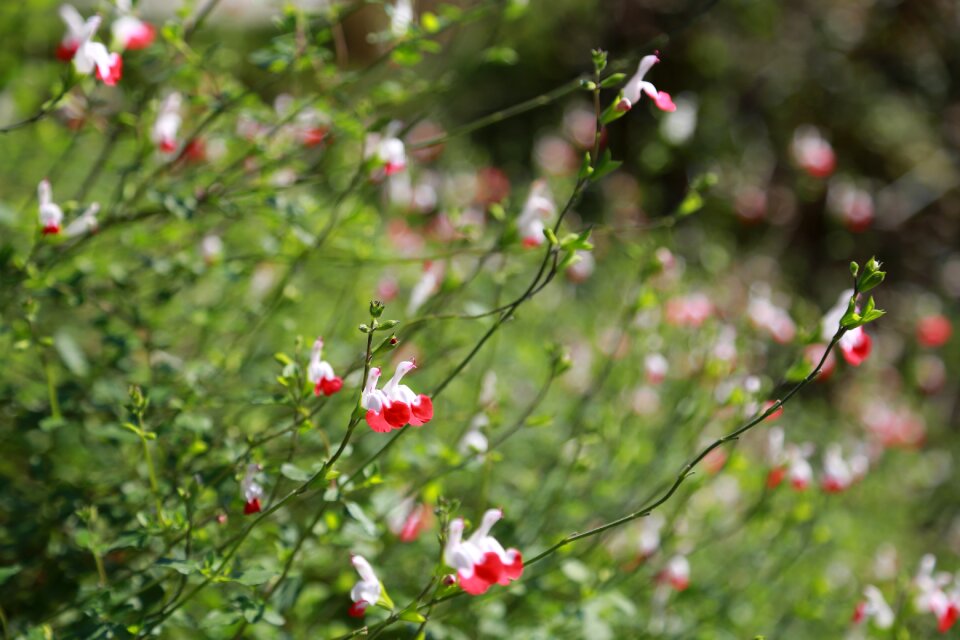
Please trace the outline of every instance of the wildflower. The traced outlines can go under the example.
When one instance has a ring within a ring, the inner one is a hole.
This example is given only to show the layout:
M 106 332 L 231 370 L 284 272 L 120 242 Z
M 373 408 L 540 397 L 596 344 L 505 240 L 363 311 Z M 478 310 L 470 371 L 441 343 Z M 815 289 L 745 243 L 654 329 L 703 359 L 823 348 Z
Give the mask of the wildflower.
M 657 578 L 659 582 L 668 584 L 674 589 L 679 592 L 684 590 L 689 586 L 690 572 L 690 566 L 689 562 L 685 556 L 679 554 L 672 557 Z
M 105 45 L 99 42 L 94 42 L 93 38 L 99 28 L 102 20 L 100 16 L 93 16 L 86 21 L 78 47 L 72 59 L 76 71 L 82 75 L 88 75 L 95 72 L 95 77 L 108 86 L 114 86 L 122 78 L 122 59 L 119 53 L 108 51 Z
M 666 358 L 661 353 L 652 353 L 645 356 L 644 363 L 646 379 L 651 384 L 655 385 L 663 382 L 669 369 L 669 364 Z
M 66 237 L 74 237 L 90 233 L 95 233 L 98 228 L 98 224 L 96 216 L 100 209 L 99 203 L 93 203 L 85 209 L 82 214 L 71 222 L 66 228 L 64 233 Z
M 521 553 L 515 548 L 505 549 L 489 532 L 493 525 L 503 517 L 501 509 L 490 509 L 484 513 L 481 524 L 467 540 L 463 540 L 464 521 L 460 517 L 450 523 L 447 542 L 444 551 L 444 561 L 457 571 L 456 580 L 465 591 L 472 595 L 484 594 L 492 584 L 508 585 L 512 580 L 520 578 L 523 572 L 523 562 Z
M 382 390 L 375 388 L 382 371 L 378 368 L 372 368 L 369 373 L 367 384 L 362 393 L 361 406 L 367 410 L 366 421 L 373 430 L 382 433 L 401 428 L 408 424 L 415 426 L 421 426 L 431 420 L 433 416 L 432 398 L 424 394 L 416 394 L 408 387 L 399 383 L 403 376 L 417 366 L 413 360 L 400 362 L 394 376 L 385 384 Z
M 821 481 L 821 485 L 824 491 L 828 493 L 838 493 L 843 491 L 849 487 L 853 482 L 853 474 L 849 464 L 843 457 L 839 445 L 833 444 L 828 447 L 824 453 L 823 466 L 823 476 Z
M 853 618 L 853 623 L 858 624 L 864 622 L 868 618 L 872 619 L 875 626 L 880 629 L 888 629 L 893 625 L 894 619 L 894 614 L 881 593 L 874 585 L 867 585 L 864 589 L 864 600 L 859 603 L 856 607 Z
M 832 174 L 836 166 L 836 157 L 831 145 L 822 135 L 816 127 L 809 125 L 804 125 L 797 128 L 794 134 L 791 149 L 795 162 L 812 177 L 825 178 Z
M 927 554 L 922 557 L 920 567 L 913 581 L 913 585 L 917 590 L 915 605 L 919 610 L 932 612 L 937 618 L 939 632 L 946 633 L 955 624 L 960 614 L 960 588 L 956 584 L 949 594 L 945 590 L 953 579 L 949 573 L 943 572 L 933 573 L 936 566 L 936 558 L 931 554 Z
M 245 500 L 244 514 L 248 515 L 260 512 L 262 508 L 260 499 L 263 497 L 264 492 L 262 487 L 256 480 L 256 476 L 262 469 L 261 465 L 254 463 L 248 465 L 245 475 L 241 482 L 241 488 L 242 494 Z
M 592 275 L 596 264 L 595 259 L 591 251 L 581 250 L 575 251 L 575 260 L 567 267 L 566 274 L 569 281 L 576 283 L 583 283 Z
M 873 198 L 870 192 L 847 181 L 831 181 L 828 191 L 827 202 L 828 208 L 833 215 L 837 216 L 848 230 L 852 232 L 863 232 L 871 226 L 875 215 Z
M 701 293 L 693 293 L 685 296 L 674 298 L 668 301 L 666 307 L 666 319 L 669 324 L 676 326 L 686 326 L 695 328 L 700 326 L 713 314 L 714 308 L 712 303 L 706 295 Z
M 64 62 L 68 62 L 72 60 L 80 45 L 83 40 L 86 29 L 86 23 L 81 15 L 72 5 L 64 4 L 59 8 L 59 13 L 67 28 L 67 30 L 56 50 L 56 57 Z
M 661 540 L 660 532 L 665 524 L 665 520 L 661 514 L 653 513 L 643 518 L 639 529 L 638 550 L 641 557 L 645 559 L 653 555 L 660 546 Z
M 485 414 L 481 413 L 475 416 L 471 422 L 469 430 L 465 433 L 460 442 L 458 449 L 462 456 L 476 456 L 482 460 L 489 447 L 488 439 L 481 430 L 489 425 L 489 420 Z
M 173 92 L 166 96 L 159 107 L 158 114 L 153 126 L 151 138 L 162 153 L 173 153 L 177 147 L 177 135 L 182 122 L 180 111 L 182 100 L 181 93 Z
M 224 244 L 219 235 L 211 234 L 205 235 L 201 241 L 200 248 L 200 252 L 206 265 L 211 265 L 217 262 L 223 254 L 224 248 Z
M 112 23 L 111 29 L 114 40 L 122 49 L 133 50 L 144 49 L 152 44 L 155 38 L 155 30 L 152 25 L 141 20 L 132 14 L 131 0 L 116 0 L 116 4 L 120 14 L 119 18 Z
M 336 393 L 342 388 L 343 384 L 342 378 L 336 376 L 331 365 L 326 361 L 321 359 L 324 342 L 322 338 L 318 337 L 315 341 L 312 350 L 307 375 L 309 383 L 314 384 L 314 393 L 317 397 L 322 394 L 326 396 L 330 396 Z
M 804 349 L 804 359 L 810 367 L 814 367 L 819 364 L 824 355 L 827 345 L 823 343 L 815 343 L 806 346 Z M 836 358 L 832 350 L 824 361 L 819 374 L 816 379 L 820 383 L 830 378 L 834 371 L 836 366 Z
M 838 346 L 844 359 L 852 366 L 858 366 L 867 359 L 872 349 L 872 339 L 861 326 L 845 332 L 838 342 Z M 841 295 L 836 305 L 826 313 L 822 321 L 822 336 L 824 340 L 830 340 L 837 330 L 841 319 L 847 311 L 849 299 L 853 294 L 853 290 L 846 290 Z
M 396 137 L 395 133 L 400 127 L 400 123 L 391 123 L 383 135 L 374 133 L 367 136 L 365 147 L 365 158 L 375 158 L 383 167 L 383 172 L 387 177 L 396 174 L 406 169 L 406 154 L 404 142 Z
M 379 602 L 383 593 L 381 583 L 367 560 L 359 555 L 352 555 L 351 561 L 361 578 L 353 587 L 350 594 L 353 605 L 349 608 L 348 613 L 351 617 L 363 617 L 368 606 L 375 605 Z
M 39 218 L 43 235 L 55 235 L 60 233 L 63 217 L 62 209 L 57 204 L 52 201 L 52 189 L 48 179 L 43 179 L 38 186 Z
M 796 326 L 786 310 L 774 304 L 767 295 L 759 294 L 751 294 L 747 313 L 754 328 L 765 330 L 778 344 L 786 344 L 792 341 L 796 334 Z
M 411 542 L 417 539 L 420 535 L 430 524 L 432 510 L 427 504 L 417 503 L 411 498 L 407 498 L 391 511 L 387 519 L 389 529 L 404 543 Z
M 531 189 L 517 222 L 524 247 L 532 248 L 542 245 L 545 239 L 544 232 L 544 221 L 555 213 L 556 209 L 546 182 L 542 180 L 537 180 L 532 184 Z
M 426 261 L 424 264 L 424 272 L 420 279 L 411 292 L 407 310 L 408 315 L 412 315 L 433 295 L 439 290 L 442 281 L 445 269 L 445 263 L 441 261 Z
M 793 488 L 797 491 L 804 491 L 812 481 L 813 473 L 811 466 L 808 461 L 813 452 L 813 446 L 808 443 L 801 445 L 790 444 L 785 447 L 785 454 L 787 461 L 787 475 Z
M 940 347 L 947 343 L 952 333 L 952 327 L 950 321 L 944 316 L 940 314 L 935 314 L 921 318 L 918 323 L 916 329 L 917 340 L 921 346 L 932 348 Z
M 624 87 L 623 96 L 615 108 L 623 112 L 628 111 L 641 99 L 642 93 L 646 93 L 655 103 L 658 108 L 667 112 L 675 111 L 676 107 L 668 93 L 657 90 L 655 86 L 644 78 L 651 68 L 660 61 L 657 53 L 642 58 L 635 74 Z

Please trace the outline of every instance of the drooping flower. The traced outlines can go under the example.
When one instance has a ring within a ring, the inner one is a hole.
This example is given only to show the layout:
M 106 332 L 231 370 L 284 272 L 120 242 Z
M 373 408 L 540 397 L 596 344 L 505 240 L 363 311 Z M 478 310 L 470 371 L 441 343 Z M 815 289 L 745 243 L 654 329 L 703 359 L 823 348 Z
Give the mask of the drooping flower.
M 669 364 L 666 358 L 661 353 L 650 353 L 645 356 L 644 361 L 644 365 L 646 380 L 651 384 L 659 384 L 663 382 L 669 369 Z
M 853 617 L 853 621 L 856 625 L 862 623 L 870 618 L 878 629 L 888 629 L 893 625 L 894 619 L 894 614 L 881 593 L 878 588 L 872 585 L 868 585 L 863 589 L 864 600 L 857 604 Z
M 657 53 L 643 57 L 640 62 L 637 71 L 624 87 L 622 98 L 615 108 L 620 111 L 628 111 L 640 101 L 643 93 L 647 94 L 654 102 L 659 109 L 668 112 L 676 111 L 676 107 L 668 93 L 657 90 L 655 86 L 644 78 L 654 65 L 660 61 Z
M 98 228 L 98 224 L 96 216 L 100 209 L 99 203 L 92 203 L 75 219 L 67 226 L 64 232 L 65 236 L 69 238 L 96 232 Z
M 244 514 L 248 515 L 260 512 L 262 508 L 260 499 L 263 497 L 264 492 L 263 488 L 256 480 L 256 476 L 262 469 L 261 465 L 254 463 L 250 463 L 241 482 L 241 490 L 245 501 Z
M 489 425 L 489 420 L 485 414 L 481 413 L 475 416 L 471 422 L 469 430 L 464 435 L 460 441 L 458 448 L 461 455 L 468 456 L 476 456 L 482 460 L 489 447 L 488 439 L 481 429 Z
M 787 461 L 787 475 L 793 488 L 798 491 L 803 491 L 808 488 L 813 478 L 813 470 L 807 459 L 813 454 L 813 445 L 806 443 L 802 445 L 788 444 L 785 449 L 785 454 Z
M 401 127 L 400 122 L 393 122 L 387 128 L 384 134 L 372 133 L 368 135 L 364 146 L 365 150 L 365 157 L 376 159 L 382 166 L 384 175 L 390 176 L 403 171 L 406 167 L 406 152 L 404 143 L 396 135 Z
M 359 555 L 352 555 L 351 561 L 361 579 L 352 587 L 350 596 L 353 603 L 347 613 L 352 617 L 363 617 L 367 608 L 378 603 L 382 594 L 382 586 L 372 567 L 366 559 Z
M 945 633 L 951 629 L 960 616 L 960 586 L 951 574 L 944 572 L 934 572 L 936 565 L 936 558 L 931 554 L 925 554 L 921 560 L 920 568 L 913 581 L 913 585 L 916 590 L 915 604 L 918 610 L 932 612 L 937 619 L 939 632 Z M 948 594 L 946 590 L 951 581 L 956 582 Z
M 847 461 L 844 459 L 840 446 L 836 444 L 829 445 L 824 453 L 823 464 L 823 473 L 821 484 L 824 491 L 828 493 L 838 493 L 847 489 L 853 482 L 853 474 Z
M 122 57 L 116 52 L 111 53 L 103 43 L 93 41 L 94 36 L 99 28 L 102 20 L 100 16 L 93 16 L 86 21 L 78 47 L 73 58 L 74 67 L 79 74 L 84 75 L 95 73 L 95 77 L 108 86 L 114 86 L 122 78 Z
M 653 513 L 641 519 L 640 523 L 638 541 L 638 551 L 641 557 L 645 559 L 651 556 L 659 549 L 661 541 L 661 537 L 660 533 L 666 522 L 663 516 L 658 513 Z
M 172 92 L 166 96 L 160 105 L 157 116 L 151 134 L 152 139 L 162 153 L 172 153 L 178 148 L 177 137 L 182 121 L 180 110 L 183 96 L 178 92 Z
M 554 214 L 556 210 L 555 205 L 546 182 L 542 180 L 537 180 L 531 185 L 531 189 L 517 222 L 524 247 L 534 248 L 542 245 L 545 240 L 544 231 L 544 221 Z
M 751 293 L 747 314 L 754 328 L 765 330 L 777 343 L 786 344 L 792 341 L 796 334 L 796 326 L 786 310 L 778 306 L 771 301 L 768 295 L 760 293 Z
M 314 343 L 308 368 L 308 381 L 314 385 L 314 393 L 317 397 L 322 394 L 326 396 L 330 396 L 338 392 L 342 388 L 343 384 L 342 378 L 336 376 L 332 367 L 329 363 L 321 358 L 324 343 L 322 338 L 318 337 Z
M 57 48 L 56 53 L 57 58 L 64 62 L 70 62 L 73 58 L 76 52 L 84 38 L 86 23 L 81 15 L 72 5 L 64 4 L 59 8 L 59 13 L 67 28 L 67 30 Z
M 665 567 L 660 573 L 657 578 L 659 582 L 670 585 L 675 591 L 683 591 L 689 586 L 690 576 L 690 565 L 688 560 L 685 555 L 678 554 L 669 559 Z
M 794 159 L 798 166 L 808 173 L 811 177 L 822 178 L 830 176 L 836 167 L 836 156 L 830 143 L 825 139 L 817 128 L 811 125 L 803 125 L 796 129 L 793 138 L 791 149 Z
M 941 314 L 934 314 L 922 318 L 917 322 L 916 333 L 917 339 L 920 345 L 925 347 L 934 348 L 942 346 L 948 342 L 952 333 L 952 327 L 948 318 Z
M 489 534 L 491 527 L 504 516 L 500 509 L 490 509 L 484 513 L 481 524 L 467 540 L 463 540 L 464 521 L 461 517 L 450 522 L 447 542 L 444 549 L 444 561 L 456 570 L 456 580 L 465 591 L 472 595 L 484 594 L 493 584 L 507 585 L 513 580 L 520 578 L 523 572 L 523 562 L 521 553 L 517 549 L 511 548 L 505 550 L 498 540 Z
M 438 291 L 443 280 L 445 269 L 445 263 L 442 261 L 426 261 L 424 264 L 424 270 L 420 279 L 414 287 L 411 292 L 407 308 L 408 315 L 414 315 L 427 300 Z
M 872 350 L 872 340 L 862 326 L 845 332 L 838 342 L 838 346 L 844 359 L 852 366 L 858 366 L 866 360 Z M 847 311 L 849 299 L 853 294 L 853 289 L 842 292 L 837 304 L 826 313 L 822 321 L 822 336 L 824 340 L 830 341 L 838 328 L 841 319 Z
M 945 633 L 951 629 L 960 617 L 960 589 L 955 588 L 949 592 L 950 593 L 940 590 L 933 592 L 930 597 L 930 611 L 936 616 L 938 623 L 938 632 Z
M 384 386 L 382 390 L 375 388 L 382 371 L 378 368 L 372 368 L 369 373 L 367 384 L 362 393 L 361 406 L 367 410 L 366 421 L 373 430 L 382 433 L 401 428 L 408 424 L 418 426 L 428 423 L 433 418 L 433 407 L 431 398 L 424 394 L 416 394 L 407 386 L 399 383 L 403 376 L 416 367 L 415 361 L 402 361 L 398 366 L 394 375 Z
M 131 50 L 143 49 L 151 45 L 155 38 L 155 30 L 152 25 L 141 20 L 132 14 L 132 5 L 130 0 L 116 0 L 116 5 L 121 16 L 111 24 L 111 29 L 114 40 L 122 49 Z
M 869 191 L 847 180 L 831 180 L 828 190 L 827 204 L 830 212 L 839 219 L 847 229 L 853 232 L 863 232 L 871 226 L 875 216 L 875 211 L 873 197 Z
M 429 505 L 422 503 L 418 503 L 412 498 L 407 498 L 388 514 L 387 523 L 391 532 L 398 536 L 401 542 L 407 543 L 416 540 L 424 530 L 429 527 L 433 512 Z
M 61 208 L 52 199 L 52 189 L 49 181 L 45 179 L 38 184 L 39 219 L 43 235 L 55 235 L 60 233 L 63 220 L 63 213 Z

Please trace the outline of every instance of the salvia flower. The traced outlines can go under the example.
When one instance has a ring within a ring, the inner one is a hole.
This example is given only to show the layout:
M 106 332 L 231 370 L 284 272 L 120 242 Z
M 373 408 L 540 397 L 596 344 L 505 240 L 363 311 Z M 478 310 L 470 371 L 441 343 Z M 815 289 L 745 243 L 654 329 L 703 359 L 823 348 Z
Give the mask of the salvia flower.
M 59 205 L 53 202 L 52 195 L 52 189 L 49 181 L 45 179 L 38 184 L 39 219 L 43 235 L 55 235 L 60 233 L 63 220 L 63 212 Z
M 923 317 L 919 320 L 916 327 L 916 334 L 917 340 L 921 346 L 925 347 L 934 348 L 940 347 L 948 342 L 952 333 L 952 327 L 949 319 L 941 314 L 934 314 Z
M 69 238 L 96 232 L 98 228 L 98 224 L 96 216 L 100 209 L 99 203 L 91 203 L 82 213 L 67 226 L 64 232 L 65 236 Z
M 836 166 L 836 156 L 830 143 L 825 139 L 817 128 L 811 125 L 804 125 L 797 128 L 794 134 L 791 147 L 792 154 L 797 165 L 813 177 L 824 178 L 832 174 Z
M 86 23 L 81 15 L 72 5 L 64 4 L 59 8 L 59 13 L 67 28 L 67 30 L 57 48 L 56 53 L 57 58 L 65 62 L 70 62 L 73 58 L 84 38 L 86 27 Z
M 119 18 L 112 23 L 111 29 L 114 40 L 122 49 L 131 50 L 143 49 L 150 46 L 155 38 L 155 30 L 153 26 L 141 20 L 132 14 L 131 0 L 116 0 L 116 4 L 120 14 Z
M 353 603 L 347 613 L 353 617 L 363 617 L 367 608 L 380 602 L 383 591 L 380 581 L 368 561 L 360 555 L 353 555 L 351 561 L 361 578 L 353 587 L 350 594 Z
M 500 509 L 490 509 L 484 513 L 481 524 L 468 539 L 463 540 L 464 522 L 460 517 L 450 522 L 447 542 L 444 549 L 444 561 L 456 570 L 456 580 L 465 591 L 473 596 L 485 593 L 493 584 L 507 585 L 512 581 L 520 578 L 523 572 L 523 562 L 521 553 L 517 549 L 511 548 L 505 550 L 498 540 L 489 534 L 491 527 L 504 516 Z
M 838 342 L 838 346 L 845 361 L 852 366 L 859 366 L 867 359 L 872 349 L 872 340 L 862 326 L 845 332 Z M 827 312 L 822 321 L 822 336 L 824 340 L 830 340 L 837 330 L 841 319 L 846 312 L 849 300 L 853 293 L 853 289 L 843 291 L 836 305 Z
M 361 406 L 367 410 L 366 421 L 374 431 L 384 433 L 401 428 L 408 424 L 418 426 L 428 423 L 433 418 L 433 407 L 431 398 L 424 394 L 416 394 L 407 386 L 399 383 L 405 374 L 417 367 L 414 360 L 400 362 L 394 375 L 380 390 L 376 387 L 382 371 L 378 368 L 372 368 L 369 373 L 367 384 L 362 393 Z
M 808 488 L 813 478 L 813 470 L 807 459 L 813 454 L 813 445 L 806 443 L 802 445 L 788 444 L 785 448 L 785 453 L 787 460 L 787 475 L 792 487 L 798 491 L 802 491 Z
M 368 135 L 365 144 L 365 157 L 375 159 L 382 164 L 383 172 L 386 176 L 391 176 L 404 170 L 407 164 L 405 146 L 402 140 L 395 136 L 400 127 L 400 123 L 395 122 L 390 124 L 384 134 L 373 133 Z
M 544 221 L 554 215 L 556 208 L 545 181 L 537 180 L 532 184 L 531 189 L 517 222 L 523 245 L 530 248 L 542 245 L 545 240 L 544 231 Z
M 669 364 L 666 358 L 661 353 L 650 353 L 645 356 L 644 363 L 645 373 L 647 381 L 651 384 L 661 384 L 665 379 L 669 369 Z
M 444 261 L 425 261 L 423 273 L 420 279 L 412 289 L 408 303 L 407 310 L 408 315 L 413 315 L 420 309 L 425 302 L 439 290 L 444 277 L 445 265 Z
M 322 359 L 322 351 L 324 343 L 323 339 L 318 337 L 314 343 L 308 368 L 308 381 L 314 385 L 314 394 L 318 396 L 322 394 L 326 396 L 330 396 L 340 391 L 343 385 L 342 378 L 335 375 L 333 368 L 328 362 Z
M 893 625 L 894 619 L 894 613 L 887 603 L 879 589 L 872 585 L 867 585 L 863 591 L 864 599 L 856 607 L 853 617 L 853 623 L 860 624 L 870 619 L 877 628 L 882 629 L 888 629 Z
M 241 482 L 241 491 L 245 501 L 244 514 L 248 515 L 260 512 L 262 508 L 261 502 L 264 492 L 263 487 L 257 482 L 256 477 L 263 468 L 258 464 L 254 463 L 250 463 Z
M 464 435 L 460 441 L 458 449 L 461 455 L 468 456 L 476 456 L 482 460 L 489 447 L 489 443 L 487 438 L 482 429 L 489 426 L 489 420 L 485 414 L 481 413 L 475 416 L 472 420 L 468 431 Z
M 913 581 L 913 585 L 917 591 L 915 602 L 917 609 L 930 612 L 937 618 L 938 629 L 941 633 L 945 633 L 951 629 L 957 621 L 960 614 L 960 587 L 949 573 L 943 572 L 934 572 L 936 565 L 936 558 L 931 554 L 925 554 L 921 560 L 920 568 Z M 949 594 L 946 590 L 952 581 L 956 582 Z
M 433 511 L 427 504 L 415 502 L 413 498 L 407 498 L 388 514 L 387 523 L 389 528 L 402 542 L 407 543 L 414 541 L 430 526 Z
M 93 41 L 94 36 L 99 28 L 102 20 L 100 16 L 93 16 L 86 21 L 78 47 L 73 58 L 73 63 L 77 73 L 85 76 L 95 72 L 95 77 L 108 86 L 115 86 L 122 77 L 122 57 L 116 52 L 111 53 L 103 43 Z
M 842 454 L 840 446 L 836 444 L 831 444 L 824 453 L 823 464 L 823 473 L 821 484 L 824 491 L 828 493 L 838 493 L 847 489 L 853 482 L 854 476 L 849 464 Z
M 398 0 L 392 7 L 390 27 L 391 33 L 396 37 L 400 38 L 407 34 L 414 19 L 414 12 L 411 0 Z
M 683 591 L 689 586 L 690 576 L 690 565 L 688 559 L 683 555 L 679 554 L 670 558 L 665 567 L 658 576 L 658 581 L 664 584 L 669 584 L 675 591 Z
M 644 79 L 646 75 L 660 60 L 656 53 L 642 58 L 637 71 L 624 87 L 622 98 L 615 108 L 620 111 L 628 111 L 640 101 L 643 93 L 647 94 L 654 102 L 659 109 L 668 112 L 676 111 L 676 107 L 668 93 L 662 91 L 658 91 L 654 85 Z
M 177 137 L 182 121 L 180 113 L 182 98 L 181 93 L 173 92 L 166 96 L 160 105 L 157 116 L 152 129 L 151 138 L 161 152 L 167 154 L 172 153 L 178 148 Z

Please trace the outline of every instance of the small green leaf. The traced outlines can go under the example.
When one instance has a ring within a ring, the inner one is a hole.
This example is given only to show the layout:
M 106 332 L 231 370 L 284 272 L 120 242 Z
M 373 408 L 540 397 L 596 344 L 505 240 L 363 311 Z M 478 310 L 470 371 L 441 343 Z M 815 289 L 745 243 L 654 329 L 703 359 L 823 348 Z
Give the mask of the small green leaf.
M 600 88 L 607 88 L 621 84 L 626 77 L 626 74 L 622 73 L 614 73 L 603 80 L 600 84 Z
M 290 463 L 285 463 L 281 465 L 280 472 L 285 477 L 296 482 L 302 483 L 307 481 L 311 478 L 311 474 Z

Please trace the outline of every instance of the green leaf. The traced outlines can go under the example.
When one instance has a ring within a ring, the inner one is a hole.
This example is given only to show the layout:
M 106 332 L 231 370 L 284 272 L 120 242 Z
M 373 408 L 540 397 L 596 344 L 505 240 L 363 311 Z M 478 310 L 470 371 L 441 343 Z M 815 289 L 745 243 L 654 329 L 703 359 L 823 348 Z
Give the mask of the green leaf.
M 265 583 L 271 579 L 276 573 L 273 571 L 261 568 L 253 568 L 245 571 L 238 577 L 234 580 L 239 583 L 248 586 L 257 586 Z
M 8 567 L 4 567 L 0 568 L 0 584 L 2 584 L 7 580 L 14 575 L 18 573 L 22 570 L 22 566 L 19 564 L 15 564 Z
M 346 502 L 345 507 L 349 515 L 360 524 L 364 531 L 371 536 L 375 536 L 377 532 L 376 524 L 367 516 L 360 505 L 354 502 Z
M 299 483 L 303 483 L 309 480 L 312 475 L 305 471 L 290 463 L 283 463 L 280 468 L 280 473 L 285 477 Z
M 199 572 L 200 568 L 196 561 L 185 561 L 166 558 L 161 558 L 156 562 L 156 566 L 173 570 L 183 575 L 188 575 Z
M 591 181 L 595 182 L 618 168 L 622 165 L 621 161 L 613 160 L 612 155 L 608 148 L 602 155 L 599 163 L 598 163 L 590 177 Z
M 626 77 L 626 74 L 622 73 L 615 73 L 602 80 L 600 84 L 600 88 L 607 88 L 621 84 Z
M 421 613 L 417 612 L 415 608 L 408 608 L 399 615 L 399 619 L 404 621 L 417 623 L 421 623 L 427 620 Z

